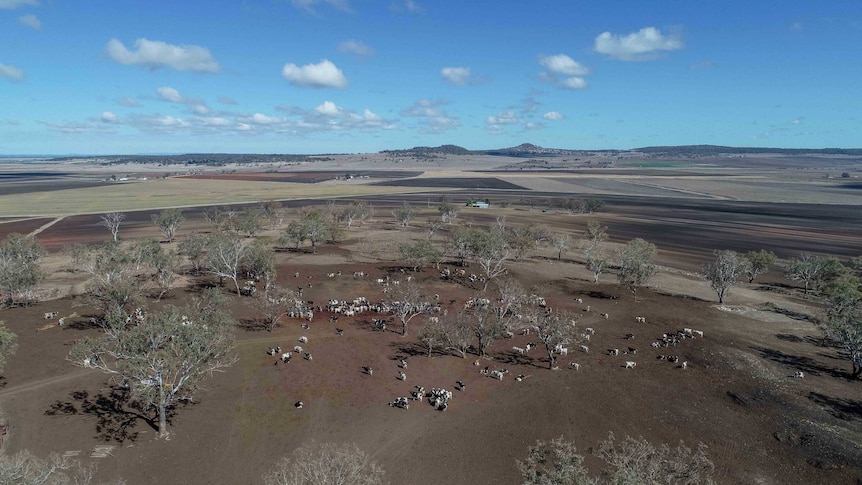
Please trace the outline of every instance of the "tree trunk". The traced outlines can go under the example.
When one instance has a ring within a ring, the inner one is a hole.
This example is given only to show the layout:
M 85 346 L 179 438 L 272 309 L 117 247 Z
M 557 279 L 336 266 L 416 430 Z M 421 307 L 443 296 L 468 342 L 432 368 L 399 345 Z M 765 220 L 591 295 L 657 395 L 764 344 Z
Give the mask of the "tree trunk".
M 551 348 L 546 346 L 546 349 L 548 353 L 549 359 L 549 369 L 552 370 L 554 366 L 555 360 L 552 349 Z
M 159 419 L 159 435 L 162 439 L 168 435 L 166 419 L 166 405 L 165 400 L 166 400 L 164 388 L 164 384 L 160 378 L 159 383 Z

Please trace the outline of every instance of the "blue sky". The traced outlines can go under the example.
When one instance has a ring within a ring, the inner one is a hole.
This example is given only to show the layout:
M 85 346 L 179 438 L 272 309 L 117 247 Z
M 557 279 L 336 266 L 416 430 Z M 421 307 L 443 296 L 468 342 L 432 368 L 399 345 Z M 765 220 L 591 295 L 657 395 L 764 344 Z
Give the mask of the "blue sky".
M 185 1 L 0 0 L 0 154 L 102 154 L 204 152 L 306 153 L 352 153 L 450 143 L 471 149 L 498 148 L 529 142 L 548 147 L 590 149 L 693 144 L 788 147 L 862 147 L 862 3 L 857 0 L 715 1 L 666 0 L 592 1 L 305 0 Z

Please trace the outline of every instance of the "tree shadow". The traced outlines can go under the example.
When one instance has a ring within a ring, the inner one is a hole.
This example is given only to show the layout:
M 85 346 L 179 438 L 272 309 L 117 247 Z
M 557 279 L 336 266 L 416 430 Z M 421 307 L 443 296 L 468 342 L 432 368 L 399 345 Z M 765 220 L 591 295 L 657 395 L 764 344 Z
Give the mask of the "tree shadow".
M 241 318 L 237 320 L 237 327 L 243 330 L 251 332 L 256 332 L 269 330 L 266 324 L 261 319 L 249 318 Z M 274 326 L 277 327 L 281 325 L 277 324 Z
M 604 299 L 615 300 L 619 297 L 611 294 L 596 290 L 585 290 L 578 293 L 582 295 L 597 299 Z
M 862 401 L 856 400 L 846 399 L 831 397 L 815 392 L 810 392 L 807 397 L 813 402 L 819 405 L 836 418 L 847 421 L 862 421 Z
M 105 392 L 101 392 L 91 397 L 87 391 L 76 391 L 71 393 L 68 401 L 55 401 L 44 414 L 48 416 L 91 416 L 96 418 L 96 438 L 106 442 L 114 441 L 121 443 L 138 439 L 140 431 L 136 430 L 140 421 L 144 421 L 151 429 L 158 431 L 158 426 L 155 418 L 149 415 L 141 402 L 133 398 L 129 389 L 121 387 L 115 387 Z M 172 405 L 168 409 L 167 421 L 170 422 L 175 413 L 175 409 Z
M 752 349 L 760 352 L 762 357 L 797 370 L 806 372 L 815 375 L 825 374 L 834 377 L 848 379 L 850 378 L 850 374 L 840 369 L 832 367 L 828 367 L 808 357 L 798 356 L 787 354 L 778 350 L 761 347 L 752 347 Z
M 399 355 L 396 355 L 390 358 L 390 360 L 400 360 L 406 357 L 427 356 L 428 354 L 427 348 L 416 342 L 393 342 L 389 345 L 397 351 Z M 431 355 L 434 355 L 433 351 Z
M 796 343 L 806 343 L 823 348 L 841 348 L 836 343 L 827 338 L 823 337 L 806 336 L 800 337 L 796 335 L 783 333 L 780 333 L 775 336 L 780 340 Z M 817 354 L 820 355 L 827 356 L 824 354 Z
M 761 310 L 779 314 L 798 321 L 805 321 L 817 324 L 817 319 L 807 314 L 783 308 L 771 302 L 763 303 Z

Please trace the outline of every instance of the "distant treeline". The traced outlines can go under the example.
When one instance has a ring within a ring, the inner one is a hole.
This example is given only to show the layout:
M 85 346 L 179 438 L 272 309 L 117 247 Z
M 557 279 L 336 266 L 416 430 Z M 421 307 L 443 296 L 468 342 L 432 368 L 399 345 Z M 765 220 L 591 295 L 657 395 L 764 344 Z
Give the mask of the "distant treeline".
M 306 161 L 327 161 L 332 159 L 322 156 L 275 154 L 183 154 L 181 155 L 126 155 L 86 157 L 107 165 L 132 163 L 143 164 L 185 165 L 222 166 L 232 164 L 246 164 L 262 163 L 266 164 L 279 163 L 294 163 Z M 82 156 L 54 158 L 50 161 L 60 161 L 81 160 Z
M 862 148 L 839 148 L 805 149 L 774 148 L 762 147 L 732 147 L 709 145 L 689 145 L 687 146 L 660 146 L 637 148 L 630 151 L 648 154 L 660 154 L 670 156 L 709 156 L 755 154 L 772 154 L 795 155 L 813 154 L 820 155 L 839 155 L 862 156 Z

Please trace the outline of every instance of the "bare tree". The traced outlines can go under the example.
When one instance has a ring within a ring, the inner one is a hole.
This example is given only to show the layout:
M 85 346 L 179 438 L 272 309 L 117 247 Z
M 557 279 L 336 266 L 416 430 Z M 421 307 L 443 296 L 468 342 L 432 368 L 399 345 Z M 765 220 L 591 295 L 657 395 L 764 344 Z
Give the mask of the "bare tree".
M 708 282 L 719 298 L 719 303 L 723 305 L 725 296 L 729 291 L 738 281 L 744 272 L 747 263 L 746 260 L 735 252 L 730 250 L 715 251 L 715 261 L 703 265 L 701 275 L 704 280 Z
M 549 369 L 554 369 L 556 362 L 555 350 L 560 346 L 564 346 L 574 341 L 576 327 L 577 317 L 573 314 L 566 312 L 552 312 L 536 308 L 528 314 L 529 327 L 535 334 L 538 339 L 544 346 L 548 357 L 549 365 Z
M 791 258 L 788 265 L 785 275 L 789 280 L 804 283 L 804 293 L 807 294 L 811 288 L 815 286 L 824 269 L 824 259 L 807 253 L 803 253 L 797 258 Z
M 154 223 L 163 233 L 168 243 L 172 242 L 180 225 L 185 220 L 180 209 L 171 208 L 173 209 L 166 209 L 157 214 L 153 214 L 151 217 Z
M 643 438 L 634 439 L 628 436 L 618 444 L 612 432 L 607 439 L 600 444 L 597 455 L 605 462 L 601 477 L 590 477 L 583 463 L 583 457 L 578 455 L 574 444 L 560 437 L 549 442 L 538 441 L 535 446 L 531 446 L 526 460 L 516 462 L 525 485 L 601 485 L 634 484 L 701 485 L 713 484 L 714 466 L 706 454 L 706 447 L 702 442 L 694 452 L 682 443 L 674 449 L 665 444 L 655 446 Z
M 441 222 L 434 219 L 430 218 L 426 220 L 425 229 L 428 234 L 428 238 L 429 240 L 433 238 L 434 234 L 440 230 L 442 226 Z
M 495 278 L 506 273 L 507 269 L 506 264 L 511 255 L 510 249 L 505 240 L 502 234 L 494 230 L 489 230 L 477 229 L 471 231 L 470 242 L 470 250 L 472 257 L 476 260 L 483 272 L 483 291 L 487 289 L 489 283 Z
M 273 470 L 264 475 L 264 484 L 269 485 L 328 485 L 332 484 L 369 485 L 382 485 L 384 481 L 384 470 L 356 445 L 340 445 L 328 443 L 318 445 L 313 443 L 297 449 L 291 458 L 284 458 L 278 462 Z
M 278 325 L 279 320 L 296 307 L 297 298 L 295 293 L 284 289 L 276 285 L 271 285 L 264 291 L 258 292 L 254 299 L 251 300 L 250 307 L 262 317 L 263 325 L 266 330 L 270 332 Z
M 207 235 L 197 232 L 189 235 L 179 242 L 179 254 L 185 256 L 191 265 L 191 272 L 194 274 L 199 274 L 205 266 L 206 258 L 206 249 Z
M 466 358 L 467 352 L 471 345 L 474 334 L 470 317 L 466 312 L 459 312 L 453 315 L 447 316 L 441 319 L 441 326 L 444 333 L 445 341 L 445 348 L 457 352 L 462 358 Z
M 568 235 L 564 234 L 554 234 L 551 238 L 551 242 L 552 246 L 558 253 L 558 260 L 560 260 L 563 253 L 569 249 L 570 243 L 570 239 Z
M 586 250 L 585 255 L 587 269 L 594 275 L 594 283 L 598 283 L 599 277 L 603 272 L 609 263 L 609 257 L 604 253 L 600 247 L 594 247 Z
M 586 485 L 596 483 L 588 477 L 587 469 L 583 466 L 583 457 L 577 454 L 577 450 L 573 443 L 564 440 L 562 436 L 549 442 L 539 440 L 535 445 L 530 447 L 526 461 L 517 461 L 517 466 L 521 474 L 524 485 Z
M 748 283 L 753 283 L 754 279 L 761 274 L 768 272 L 771 267 L 775 262 L 777 258 L 773 252 L 766 250 L 761 250 L 757 251 L 750 251 L 743 256 L 747 261 L 747 265 L 745 268 L 745 272 L 748 278 Z
M 584 239 L 587 241 L 588 245 L 595 245 L 601 243 L 608 239 L 607 231 L 607 227 L 601 225 L 597 220 L 589 220 L 584 235 Z
M 271 228 L 275 228 L 283 223 L 284 217 L 284 209 L 280 201 L 270 199 L 261 202 L 260 207 L 262 213 L 269 223 Z
M 609 436 L 599 447 L 598 456 L 606 463 L 606 473 L 609 477 L 608 483 L 619 484 L 647 484 L 660 483 L 676 485 L 714 484 L 711 476 L 714 471 L 714 465 L 706 454 L 706 446 L 701 442 L 695 452 L 681 443 L 674 449 L 664 443 L 655 446 L 643 438 L 633 438 L 628 436 L 618 444 L 612 432 Z
M 417 337 L 419 341 L 428 351 L 428 357 L 430 358 L 435 349 L 441 349 L 446 346 L 447 336 L 443 325 L 438 318 L 436 319 L 429 319 L 419 332 Z
M 118 241 L 118 235 L 120 226 L 122 222 L 126 217 L 125 213 L 115 212 L 111 212 L 102 215 L 100 224 L 108 229 L 111 233 L 113 237 L 113 241 Z
M 656 249 L 654 244 L 648 242 L 640 238 L 637 238 L 628 242 L 619 252 L 618 255 L 620 262 L 620 267 L 618 275 L 619 283 L 633 293 L 636 302 L 637 300 L 637 290 L 648 282 L 657 271 L 657 268 L 653 261 Z
M 409 227 L 411 221 L 415 215 L 415 211 L 409 203 L 405 202 L 399 207 L 395 209 L 392 213 L 397 223 L 404 228 Z
M 354 202 L 347 206 L 343 209 L 341 217 L 349 231 L 357 220 L 362 224 L 369 217 L 370 211 L 368 204 L 364 202 L 360 201 L 358 202 Z
M 402 330 L 402 335 L 406 336 L 409 324 L 412 319 L 419 315 L 429 313 L 432 307 L 420 286 L 413 280 L 409 280 L 394 287 L 388 304 L 391 309 L 390 312 L 401 322 Z
M 159 300 L 169 291 L 174 288 L 175 283 L 177 279 L 177 270 L 180 258 L 176 251 L 160 251 L 153 258 L 151 262 L 153 269 L 153 279 L 158 290 L 157 300 Z
M 234 282 L 237 294 L 241 294 L 239 282 L 240 271 L 247 254 L 249 246 L 247 240 L 222 233 L 214 233 L 209 236 L 206 243 L 207 253 L 206 261 L 205 265 L 208 272 L 219 277 L 219 283 L 222 284 L 224 278 L 227 278 Z
M 458 210 L 456 206 L 452 204 L 447 200 L 445 196 L 442 196 L 438 205 L 438 211 L 441 217 L 442 222 L 447 224 L 451 224 L 457 218 L 458 214 Z
M 96 469 L 95 463 L 85 467 L 77 460 L 70 456 L 53 453 L 49 455 L 47 459 L 41 459 L 26 449 L 10 455 L 6 454 L 0 455 L 0 483 L 22 485 L 89 485 L 93 480 Z M 111 483 L 121 485 L 126 482 L 122 480 L 117 480 Z
M 466 260 L 469 256 L 471 247 L 470 238 L 471 229 L 464 227 L 456 227 L 454 230 L 450 231 L 447 244 L 454 257 L 458 259 L 461 267 L 466 266 Z
M 167 419 L 168 408 L 178 401 L 191 399 L 200 381 L 214 372 L 232 365 L 237 359 L 231 352 L 234 347 L 233 326 L 235 322 L 222 310 L 223 298 L 215 289 L 204 294 L 205 301 L 182 311 L 172 306 L 166 306 L 161 312 L 149 314 L 143 322 L 128 323 L 121 315 L 112 315 L 104 321 L 105 335 L 96 339 L 88 338 L 73 347 L 68 359 L 83 368 L 94 368 L 119 378 L 147 408 L 154 409 L 158 419 L 159 434 L 163 437 L 168 436 Z

